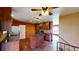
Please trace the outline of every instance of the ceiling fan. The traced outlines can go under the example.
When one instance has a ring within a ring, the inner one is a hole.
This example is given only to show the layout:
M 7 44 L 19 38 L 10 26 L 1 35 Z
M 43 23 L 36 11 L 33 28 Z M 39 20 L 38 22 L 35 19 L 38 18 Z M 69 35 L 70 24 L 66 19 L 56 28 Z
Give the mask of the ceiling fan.
M 37 17 L 32 17 L 39 20 L 43 20 Z
M 42 12 L 38 15 L 40 16 L 45 15 L 49 15 L 50 17 L 53 13 L 50 11 L 56 8 L 59 8 L 57 7 L 43 7 L 40 9 L 30 9 L 33 11 L 40 11 Z

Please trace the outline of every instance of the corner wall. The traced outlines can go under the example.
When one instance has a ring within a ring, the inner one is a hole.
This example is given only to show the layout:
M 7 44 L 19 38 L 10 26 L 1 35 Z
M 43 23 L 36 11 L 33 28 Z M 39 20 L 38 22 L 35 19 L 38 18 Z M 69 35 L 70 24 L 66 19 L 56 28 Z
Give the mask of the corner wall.
M 68 42 L 73 45 L 78 46 L 79 46 L 79 12 L 71 14 L 70 15 L 62 16 L 61 16 L 59 21 L 60 25 L 60 36 L 62 37 Z

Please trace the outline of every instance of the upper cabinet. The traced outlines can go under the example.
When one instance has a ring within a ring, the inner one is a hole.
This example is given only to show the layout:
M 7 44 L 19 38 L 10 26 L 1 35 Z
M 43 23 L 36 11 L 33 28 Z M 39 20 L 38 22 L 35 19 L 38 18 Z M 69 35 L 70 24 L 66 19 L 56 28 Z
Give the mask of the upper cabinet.
M 38 27 L 43 29 L 46 30 L 50 30 L 51 28 L 52 22 L 43 22 L 45 23 L 40 23 L 38 26 Z
M 0 7 L 0 22 L 1 22 L 0 26 L 2 31 L 9 31 L 11 26 L 11 8 L 9 7 Z
M 6 20 L 11 19 L 11 8 L 9 7 L 0 7 L 0 17 L 2 17 L 2 19 Z
M 44 23 L 43 24 L 43 29 L 48 30 L 50 29 L 50 23 L 48 22 Z
M 36 25 L 36 32 L 37 34 L 40 29 L 47 30 L 51 30 L 52 26 L 51 28 L 52 24 L 52 22 L 45 22 L 37 24 Z

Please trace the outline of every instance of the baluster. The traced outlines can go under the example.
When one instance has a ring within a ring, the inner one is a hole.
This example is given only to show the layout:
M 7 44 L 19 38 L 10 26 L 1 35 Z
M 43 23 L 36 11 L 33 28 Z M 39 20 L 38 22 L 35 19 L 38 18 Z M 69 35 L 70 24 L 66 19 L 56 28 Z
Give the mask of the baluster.
M 64 45 L 64 52 L 65 50 L 65 43 Z
M 68 44 L 61 42 L 57 42 L 57 51 L 63 51 L 64 50 L 65 52 L 66 48 L 69 50 L 67 51 L 71 51 L 73 48 L 73 52 L 74 50 L 75 52 L 77 47 L 79 50 L 79 47 L 78 47 Z M 62 46 L 63 44 L 63 48 Z M 68 46 L 68 48 L 66 47 Z M 71 50 L 71 48 L 72 48 L 72 49 Z
M 68 51 L 70 51 L 70 47 L 69 45 Z
M 58 42 L 57 43 L 57 51 L 59 51 Z
M 75 52 L 75 48 L 74 46 L 74 50 Z

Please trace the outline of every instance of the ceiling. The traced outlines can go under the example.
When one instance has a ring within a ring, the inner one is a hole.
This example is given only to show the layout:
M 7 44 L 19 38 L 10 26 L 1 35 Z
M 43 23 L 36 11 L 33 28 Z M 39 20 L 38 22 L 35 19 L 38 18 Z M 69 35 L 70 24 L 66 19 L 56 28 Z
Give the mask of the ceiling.
M 62 16 L 74 13 L 79 12 L 79 7 L 64 7 L 59 9 L 61 9 L 60 14 L 60 16 Z
M 51 17 L 52 18 L 52 16 L 46 15 L 46 16 L 38 16 L 41 13 L 41 11 L 31 11 L 31 9 L 34 9 L 35 8 L 35 9 L 41 9 L 41 7 L 12 7 L 12 14 L 11 15 L 15 19 L 20 21 L 29 22 L 29 23 L 39 23 L 39 22 L 47 22 L 47 21 L 52 21 Z M 55 11 L 56 12 L 57 9 L 58 13 L 60 13 L 60 16 L 63 16 L 63 15 L 68 15 L 68 14 L 75 13 L 75 12 L 79 12 L 79 8 L 78 7 L 64 7 L 64 8 L 56 8 L 56 9 L 51 10 L 52 13 Z M 39 18 L 39 19 L 35 19 L 35 18 Z M 39 20 L 40 19 L 40 20 Z

